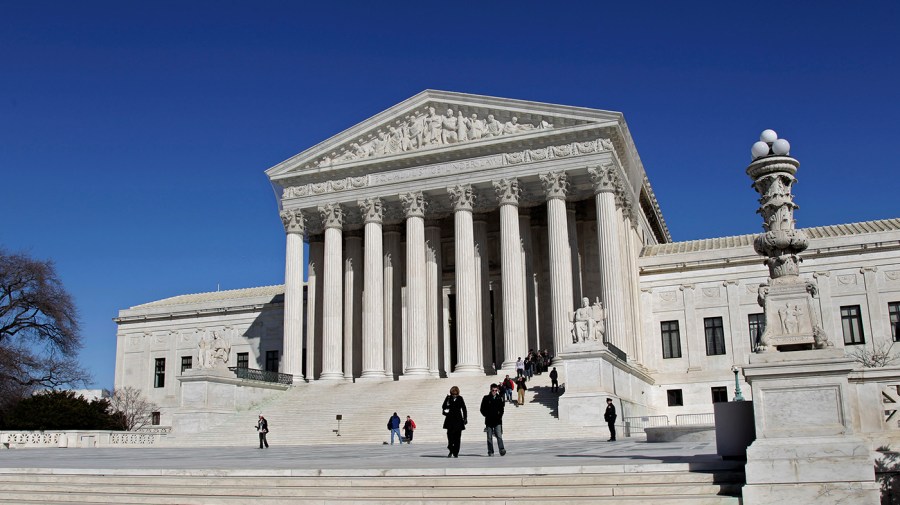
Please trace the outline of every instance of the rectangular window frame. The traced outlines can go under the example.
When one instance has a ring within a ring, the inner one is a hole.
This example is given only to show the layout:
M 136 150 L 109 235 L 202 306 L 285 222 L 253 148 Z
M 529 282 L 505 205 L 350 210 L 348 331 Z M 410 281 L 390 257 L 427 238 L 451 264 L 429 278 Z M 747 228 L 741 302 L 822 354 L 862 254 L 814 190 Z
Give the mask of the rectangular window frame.
M 727 386 L 714 386 L 710 388 L 711 394 L 712 403 L 724 403 L 728 402 L 728 393 Z
M 888 305 L 889 321 L 893 343 L 900 341 L 900 302 L 889 302 Z
M 181 371 L 182 375 L 186 370 L 188 370 L 192 369 L 192 356 L 182 356 L 181 359 Z
M 680 330 L 678 320 L 672 320 L 668 321 L 661 321 L 660 326 L 662 345 L 663 359 L 673 359 L 682 357 L 680 342 Z
M 863 325 L 861 306 L 859 305 L 840 306 L 841 323 L 844 340 L 844 345 L 863 345 L 866 343 L 865 338 L 865 333 Z
M 756 352 L 758 348 L 760 339 L 766 328 L 765 313 L 754 313 L 752 314 L 748 314 L 748 327 L 750 342 L 750 348 L 751 352 Z
M 726 355 L 726 352 L 723 317 L 719 316 L 704 318 L 704 330 L 706 346 L 706 356 Z
M 237 368 L 249 369 L 249 352 L 245 352 L 241 353 L 236 353 L 236 364 Z
M 279 372 L 279 362 L 280 354 L 278 350 L 270 350 L 266 351 L 265 360 L 265 371 L 272 372 Z
M 165 366 L 166 358 L 155 358 L 154 367 L 154 388 L 165 388 Z
M 160 425 L 161 423 L 161 417 L 160 412 L 156 411 L 158 412 L 151 412 L 151 425 L 156 426 Z
M 684 405 L 683 397 L 683 393 L 682 389 L 671 389 L 666 391 L 667 395 L 667 402 L 669 407 L 679 407 Z

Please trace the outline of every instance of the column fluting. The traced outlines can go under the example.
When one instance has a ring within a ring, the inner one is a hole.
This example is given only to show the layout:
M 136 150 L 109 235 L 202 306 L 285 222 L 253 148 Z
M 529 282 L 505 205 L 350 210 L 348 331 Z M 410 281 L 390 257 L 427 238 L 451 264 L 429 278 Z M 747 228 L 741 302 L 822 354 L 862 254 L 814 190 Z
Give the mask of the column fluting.
M 415 192 L 400 195 L 406 216 L 407 244 L 406 254 L 407 270 L 407 357 L 404 375 L 411 376 L 421 376 L 428 375 L 426 313 L 425 239 L 424 226 L 425 202 L 422 192 Z
M 383 207 L 380 198 L 370 198 L 358 202 L 365 222 L 364 253 L 363 315 L 362 338 L 362 366 L 361 379 L 385 379 L 384 300 L 383 236 L 382 231 Z
M 573 311 L 571 254 L 569 246 L 567 217 L 565 201 L 568 188 L 568 181 L 565 172 L 552 172 L 540 176 L 547 199 L 548 242 L 551 297 L 551 311 L 554 363 L 559 362 L 559 355 L 571 338 L 571 328 L 570 315 Z
M 617 347 L 625 348 L 625 291 L 620 271 L 623 266 L 620 260 L 620 241 L 617 218 L 615 193 L 619 188 L 620 182 L 615 165 L 609 164 L 588 170 L 594 187 L 597 217 L 597 233 L 599 252 L 601 287 L 601 296 L 606 314 L 606 340 Z
M 476 295 L 473 221 L 472 210 L 474 202 L 474 191 L 470 185 L 459 185 L 447 188 L 454 208 L 456 307 L 457 364 L 454 372 L 461 375 L 479 375 L 485 372 L 478 360 L 479 355 L 477 338 L 480 322 L 477 318 Z
M 426 278 L 426 312 L 428 369 L 431 376 L 440 377 L 441 365 L 439 359 L 441 352 L 440 341 L 443 313 L 442 305 L 441 286 L 442 269 L 441 264 L 441 230 L 438 222 L 429 222 L 425 228 Z
M 283 355 L 281 370 L 283 373 L 292 374 L 294 383 L 302 382 L 304 378 L 302 371 L 303 341 L 303 284 L 305 223 L 303 213 L 299 210 L 283 210 L 280 214 L 286 233 L 284 314 Z
M 384 364 L 385 376 L 393 378 L 395 371 L 400 371 L 402 366 L 400 361 L 401 345 L 401 269 L 400 252 L 401 232 L 397 226 L 388 226 L 384 228 L 383 238 L 384 254 L 383 258 L 384 286 L 383 296 L 384 310 L 383 328 L 384 342 Z
M 327 204 L 319 208 L 325 226 L 323 303 L 322 372 L 320 376 L 320 380 L 332 380 L 343 379 L 342 360 L 342 319 L 343 315 L 342 284 L 342 225 L 343 217 L 341 207 L 337 204 Z
M 526 291 L 523 284 L 525 271 L 521 241 L 518 204 L 520 191 L 517 179 L 504 179 L 493 183 L 500 204 L 501 238 L 501 278 L 504 355 L 501 370 L 514 373 L 517 358 L 527 354 L 527 343 L 526 316 L 524 304 Z
M 343 312 L 344 318 L 343 335 L 343 371 L 345 380 L 353 380 L 356 371 L 361 370 L 361 351 L 362 313 L 361 309 L 362 301 L 362 237 L 359 231 L 352 231 L 345 234 L 344 271 L 344 307 Z

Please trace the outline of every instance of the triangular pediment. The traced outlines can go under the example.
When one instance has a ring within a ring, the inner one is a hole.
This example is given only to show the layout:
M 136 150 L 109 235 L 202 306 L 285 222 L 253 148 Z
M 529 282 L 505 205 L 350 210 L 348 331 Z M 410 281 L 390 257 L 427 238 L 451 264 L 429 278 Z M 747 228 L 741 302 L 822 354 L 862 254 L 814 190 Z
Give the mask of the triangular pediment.
M 464 157 L 470 149 L 476 152 L 501 148 L 510 143 L 520 142 L 532 145 L 549 137 L 563 136 L 602 126 L 614 127 L 622 123 L 622 114 L 615 112 L 442 91 L 426 90 L 326 140 L 267 170 L 267 174 L 273 182 L 309 174 L 345 170 L 356 172 L 373 164 L 395 161 L 409 163 L 411 158 L 443 156 Z

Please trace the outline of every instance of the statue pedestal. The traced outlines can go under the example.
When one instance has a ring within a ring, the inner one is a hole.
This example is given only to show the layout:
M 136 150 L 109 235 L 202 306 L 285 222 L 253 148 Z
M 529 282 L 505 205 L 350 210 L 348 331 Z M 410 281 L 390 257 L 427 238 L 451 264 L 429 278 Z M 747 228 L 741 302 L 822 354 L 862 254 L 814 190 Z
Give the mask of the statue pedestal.
M 621 401 L 616 402 L 619 425 L 625 416 L 647 415 L 646 402 L 651 379 L 640 370 L 620 360 L 600 343 L 567 345 L 566 351 L 558 356 L 562 359 L 559 381 L 566 388 L 559 399 L 559 419 L 587 426 L 606 426 L 603 416 L 606 406 L 606 398 L 615 397 Z
M 261 400 L 277 392 L 286 390 L 289 386 L 283 384 L 252 381 L 237 378 L 233 372 L 223 366 L 210 368 L 185 370 L 182 376 L 178 377 L 181 382 L 181 407 L 173 413 L 172 432 L 177 435 L 201 432 L 221 423 L 229 416 L 240 410 L 250 409 Z
M 765 351 L 783 350 L 781 351 L 809 350 L 825 346 L 827 341 L 818 319 L 813 295 L 816 291 L 816 284 L 802 280 L 797 277 L 784 277 L 770 281 L 769 285 L 760 286 L 760 295 L 765 298 L 763 304 L 766 321 L 766 329 L 761 339 L 761 345 L 765 346 Z
M 874 473 L 874 460 L 868 443 L 853 433 L 851 415 L 848 406 L 848 398 L 851 393 L 848 378 L 855 362 L 844 356 L 840 349 L 817 350 L 758 354 L 751 355 L 750 364 L 744 368 L 744 374 L 753 391 L 754 415 L 757 440 L 747 449 L 746 485 L 743 489 L 743 502 L 747 505 L 762 505 L 790 503 L 842 504 L 847 503 L 877 505 L 880 499 Z

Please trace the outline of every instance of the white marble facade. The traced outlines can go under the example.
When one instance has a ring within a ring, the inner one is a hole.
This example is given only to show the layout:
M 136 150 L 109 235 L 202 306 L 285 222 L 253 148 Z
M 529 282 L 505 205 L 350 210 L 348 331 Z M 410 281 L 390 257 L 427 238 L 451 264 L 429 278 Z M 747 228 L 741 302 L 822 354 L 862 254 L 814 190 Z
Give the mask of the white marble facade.
M 238 352 L 250 354 L 250 368 L 265 368 L 266 352 L 278 351 L 279 371 L 294 375 L 294 382 L 404 379 L 488 374 L 510 368 L 530 349 L 548 349 L 557 356 L 591 355 L 607 345 L 625 353 L 637 385 L 625 395 L 645 413 L 712 413 L 712 388 L 725 387 L 729 400 L 734 394 L 733 365 L 747 364 L 751 346 L 748 318 L 760 312 L 756 290 L 769 273 L 752 246 L 752 235 L 673 243 L 623 117 L 615 112 L 427 90 L 269 169 L 266 173 L 277 192 L 286 234 L 285 286 L 186 296 L 180 304 L 165 300 L 120 311 L 116 385 L 138 385 L 162 406 L 177 406 L 181 354 L 197 356 L 197 337 L 202 331 L 225 331 L 232 339 L 231 367 Z M 818 282 L 817 310 L 836 347 L 843 347 L 841 307 L 859 305 L 866 344 L 891 341 L 889 304 L 900 302 L 900 220 L 809 229 L 803 276 Z M 572 322 L 585 297 L 603 319 L 601 332 L 573 338 Z M 156 358 L 166 356 L 168 378 L 163 388 L 153 388 Z M 661 327 L 666 322 L 670 339 L 676 322 L 679 352 L 663 349 Z M 707 347 L 705 319 L 716 321 L 722 336 Z M 195 305 L 211 304 L 203 296 L 216 298 L 214 311 L 197 311 Z M 669 405 L 670 391 L 680 390 L 682 405 Z M 309 278 L 302 281 L 302 264 L 309 263 Z

